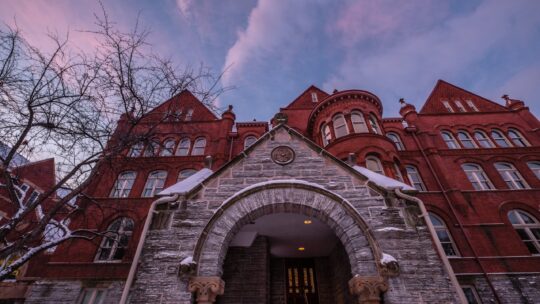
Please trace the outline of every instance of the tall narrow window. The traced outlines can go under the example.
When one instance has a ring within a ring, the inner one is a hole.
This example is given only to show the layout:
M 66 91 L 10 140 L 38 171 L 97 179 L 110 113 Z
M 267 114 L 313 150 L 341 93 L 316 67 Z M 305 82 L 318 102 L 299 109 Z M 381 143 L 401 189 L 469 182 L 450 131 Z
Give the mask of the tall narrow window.
M 136 173 L 132 171 L 130 171 L 126 172 L 120 173 L 111 192 L 110 197 L 112 197 L 123 198 L 128 197 L 134 183 L 136 177 Z
M 175 144 L 175 140 L 173 139 L 169 139 L 164 142 L 161 152 L 160 150 L 160 156 L 169 156 L 173 155 L 174 151 Z
M 540 222 L 536 218 L 525 212 L 521 210 L 511 210 L 508 214 L 509 221 L 510 221 L 523 242 L 526 246 L 531 254 L 540 254 Z
M 491 131 L 491 135 L 493 139 L 498 146 L 503 148 L 510 147 L 511 145 L 501 131 L 495 129 Z
M 176 152 L 176 155 L 179 156 L 185 156 L 189 155 L 189 152 L 191 143 L 189 139 L 187 138 L 183 138 L 178 145 Z
M 312 92 L 311 95 L 312 101 L 313 103 L 317 103 L 318 101 L 318 96 L 316 92 Z
M 472 100 L 467 100 L 466 102 L 469 107 L 475 112 L 479 112 L 479 110 L 476 106 Z
M 206 139 L 202 137 L 200 137 L 195 140 L 192 152 L 192 155 L 196 156 L 200 155 L 204 155 L 206 143 Z
M 195 169 L 185 169 L 180 171 L 178 176 L 177 181 L 178 182 L 187 178 L 197 172 Z
M 331 141 L 331 132 L 330 128 L 327 124 L 323 124 L 321 127 L 321 134 L 324 147 L 325 146 Z
M 495 163 L 495 167 L 498 171 L 503 179 L 506 183 L 509 189 L 525 189 L 529 187 L 521 175 L 518 171 L 512 164 L 506 163 Z
M 470 136 L 468 132 L 464 131 L 460 131 L 456 134 L 458 134 L 458 138 L 460 141 L 463 147 L 468 149 L 477 148 L 477 146 L 473 139 Z
M 508 135 L 510 139 L 514 144 L 515 146 L 520 147 L 525 147 L 529 146 L 529 144 L 525 139 L 521 133 L 517 130 L 513 129 L 509 129 L 508 131 Z
M 398 151 L 402 151 L 406 149 L 405 148 L 398 134 L 391 132 L 390 132 L 385 135 L 394 143 Z
M 181 107 L 180 109 L 176 110 L 174 114 L 174 121 L 181 121 L 181 118 L 183 111 Z
M 129 240 L 132 234 L 134 226 L 133 220 L 129 218 L 124 217 L 116 220 L 108 227 L 107 232 L 103 239 L 96 258 L 97 261 L 115 261 L 122 260 L 126 252 L 128 245 Z
M 480 299 L 474 287 L 472 286 L 462 286 L 462 289 L 468 304 L 481 304 Z
M 443 220 L 434 214 L 429 211 L 429 217 L 433 225 L 439 241 L 444 250 L 446 256 L 458 256 L 458 251 L 452 238 L 450 233 L 447 228 Z
M 147 181 L 144 188 L 142 196 L 145 197 L 153 197 L 156 193 L 161 191 L 164 188 L 165 180 L 167 176 L 167 172 L 162 170 L 160 171 L 154 171 L 149 174 Z
M 185 121 L 191 121 L 192 119 L 193 114 L 194 110 L 190 108 L 190 109 L 187 110 L 185 117 Z
M 366 159 L 366 168 L 372 171 L 382 175 L 385 175 L 384 172 L 382 165 L 379 159 L 380 158 L 378 158 L 374 156 L 368 156 Z
M 77 302 L 79 304 L 101 304 L 104 302 L 106 295 L 106 289 L 100 288 L 84 288 Z
M 257 141 L 257 137 L 250 135 L 252 136 L 247 136 L 244 140 L 244 149 L 246 149 L 250 146 Z
M 491 182 L 480 166 L 475 164 L 463 164 L 462 167 L 472 185 L 476 191 L 495 189 L 494 188 Z
M 152 139 L 146 146 L 143 156 L 148 157 L 156 156 L 158 155 L 159 147 L 159 141 L 156 139 Z
M 476 130 L 474 133 L 474 137 L 483 148 L 494 148 L 495 146 L 491 140 L 489 138 L 484 132 L 480 130 Z
M 451 113 L 454 113 L 454 110 L 448 101 L 442 101 L 443 104 L 447 111 Z
M 345 136 L 349 134 L 349 131 L 343 114 L 338 114 L 333 117 L 333 121 L 334 131 L 336 138 L 339 138 Z
M 404 180 L 400 169 L 397 163 L 395 163 L 393 164 L 394 170 L 394 174 L 397 180 L 402 181 L 400 182 L 404 182 Z
M 454 102 L 460 113 L 461 112 L 467 112 L 465 108 L 461 102 L 462 101 L 456 100 Z
M 355 111 L 351 112 L 351 120 L 354 132 L 357 133 L 368 133 L 369 131 L 365 121 L 363 113 L 359 111 Z
M 371 125 L 372 131 L 376 134 L 382 134 L 382 132 L 377 121 L 377 119 L 374 114 L 370 114 L 369 117 L 370 127 Z
M 459 149 L 460 147 L 457 143 L 454 137 L 451 132 L 446 131 L 442 131 L 441 134 L 442 137 L 449 149 Z
M 419 191 L 425 191 L 427 190 L 416 167 L 412 166 L 408 165 L 410 166 L 406 166 L 406 170 L 409 181 L 411 182 L 413 187 Z
M 531 171 L 535 174 L 538 179 L 540 179 L 540 162 L 538 161 L 531 161 L 533 162 L 528 162 L 527 164 Z
M 141 154 L 144 146 L 143 143 L 138 143 L 134 145 L 133 145 L 128 153 L 128 156 L 131 157 L 139 157 Z

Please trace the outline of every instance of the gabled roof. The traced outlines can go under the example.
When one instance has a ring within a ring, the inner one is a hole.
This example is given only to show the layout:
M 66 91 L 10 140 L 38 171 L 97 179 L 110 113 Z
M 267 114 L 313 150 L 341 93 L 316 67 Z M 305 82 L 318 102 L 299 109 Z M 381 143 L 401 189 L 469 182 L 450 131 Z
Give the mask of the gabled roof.
M 188 109 L 193 109 L 193 115 L 191 121 L 198 121 L 217 120 L 218 118 L 212 111 L 195 96 L 188 90 L 184 90 L 150 111 L 147 115 L 157 114 L 159 115 L 163 115 L 168 112 L 174 112 L 181 109 L 183 114 L 184 116 Z
M 55 176 L 55 163 L 54 158 L 51 158 L 42 160 L 25 164 L 17 167 L 13 169 L 13 173 L 17 176 L 23 179 L 28 181 L 44 190 L 52 188 L 56 183 Z
M 313 108 L 318 104 L 315 102 L 313 102 L 311 94 L 313 92 L 317 93 L 318 101 L 320 102 L 330 95 L 317 87 L 313 85 L 311 85 L 295 99 L 288 105 L 284 108 L 290 109 L 299 108 Z
M 419 113 L 421 114 L 450 113 L 444 106 L 442 102 L 444 100 L 449 101 L 455 112 L 458 113 L 459 111 L 454 103 L 455 100 L 460 100 L 468 112 L 474 112 L 466 102 L 467 100 L 471 100 L 480 112 L 485 112 L 508 111 L 505 107 L 495 102 L 471 92 L 442 80 L 438 80 L 434 88 Z

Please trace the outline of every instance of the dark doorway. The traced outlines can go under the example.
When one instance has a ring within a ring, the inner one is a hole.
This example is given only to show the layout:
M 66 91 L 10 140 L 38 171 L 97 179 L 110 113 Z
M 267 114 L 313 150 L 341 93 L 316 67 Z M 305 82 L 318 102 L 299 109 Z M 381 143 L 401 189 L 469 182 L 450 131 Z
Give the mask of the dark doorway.
M 319 299 L 317 285 L 317 277 L 313 259 L 285 259 L 286 289 L 286 304 L 319 304 Z

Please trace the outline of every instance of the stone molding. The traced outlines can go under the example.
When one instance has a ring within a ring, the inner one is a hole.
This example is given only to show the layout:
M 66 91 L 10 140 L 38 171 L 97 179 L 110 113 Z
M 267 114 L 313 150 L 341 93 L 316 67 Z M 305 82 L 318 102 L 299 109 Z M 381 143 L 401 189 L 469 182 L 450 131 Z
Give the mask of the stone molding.
M 380 295 L 388 290 L 388 285 L 384 278 L 380 277 L 366 277 L 354 276 L 349 282 L 349 290 L 352 295 L 356 296 L 357 302 L 355 303 L 362 304 L 380 304 Z
M 189 282 L 189 286 L 188 287 L 190 292 L 196 292 L 196 304 L 209 304 L 214 303 L 218 295 L 223 295 L 224 291 L 225 283 L 220 277 L 192 277 Z

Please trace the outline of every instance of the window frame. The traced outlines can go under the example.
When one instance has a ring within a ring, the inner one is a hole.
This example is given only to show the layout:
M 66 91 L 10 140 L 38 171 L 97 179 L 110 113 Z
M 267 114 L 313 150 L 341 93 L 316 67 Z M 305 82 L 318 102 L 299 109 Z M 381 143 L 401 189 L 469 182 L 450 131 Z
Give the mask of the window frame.
M 153 197 L 156 195 L 156 191 L 163 191 L 167 176 L 168 175 L 166 170 L 156 170 L 149 173 L 144 187 L 142 192 L 141 197 Z
M 482 303 L 480 298 L 477 292 L 475 287 L 472 285 L 460 285 L 468 303 L 469 304 L 480 304 Z M 474 302 L 469 301 L 469 297 L 468 299 L 467 296 L 466 289 L 471 290 L 471 293 L 474 298 Z
M 386 176 L 381 160 L 380 161 L 379 157 L 372 155 L 370 155 L 365 158 L 366 168 L 376 173 Z M 373 170 L 368 164 L 368 161 L 375 163 L 376 166 L 378 167 L 377 170 Z
M 469 131 L 463 130 L 458 130 L 457 135 L 458 140 L 460 141 L 461 145 L 464 149 L 474 149 L 478 148 L 478 145 L 477 144 L 468 132 Z
M 441 133 L 441 136 L 446 145 L 448 149 L 461 149 L 461 147 L 454 136 L 453 133 L 447 130 L 443 130 L 439 133 Z M 444 137 L 446 136 L 450 138 L 448 138 Z
M 428 212 L 428 217 L 436 233 L 437 240 L 443 249 L 446 257 L 451 258 L 459 257 L 461 256 L 455 241 L 453 238 L 451 233 L 445 221 L 441 217 L 436 214 L 432 212 Z M 442 242 L 438 231 L 445 233 L 449 241 Z M 442 224 L 440 225 L 434 223 L 433 219 Z M 452 249 L 453 253 L 448 252 L 447 249 Z M 445 244 L 449 244 L 450 248 L 446 247 Z
M 514 147 L 506 137 L 502 131 L 498 129 L 492 129 L 490 135 L 497 147 L 502 148 L 507 148 Z M 500 141 L 505 143 L 503 146 L 502 144 L 501 146 Z M 494 134 L 498 135 L 498 137 L 494 136 Z
M 318 96 L 316 92 L 311 92 L 311 98 L 313 103 L 317 103 L 318 101 Z
M 496 162 L 494 165 L 495 168 L 499 173 L 509 189 L 512 190 L 519 190 L 530 189 L 530 187 L 526 181 L 514 165 L 510 163 L 506 162 Z M 508 168 L 501 168 L 505 166 Z
M 509 128 L 507 132 L 508 136 L 508 138 L 512 143 L 515 147 L 528 147 L 531 145 L 530 144 L 520 131 L 514 128 Z M 514 136 L 511 135 L 514 134 Z
M 180 140 L 178 144 L 175 152 L 175 156 L 189 156 L 190 154 L 191 145 L 191 141 L 189 138 L 185 137 Z M 187 146 L 184 146 L 183 143 L 184 143 L 187 142 Z M 185 155 L 183 152 L 181 154 L 180 151 L 185 151 Z
M 145 147 L 144 143 L 140 142 L 138 142 L 130 147 L 130 151 L 129 149 L 127 156 L 130 157 L 141 157 Z
M 462 104 L 460 100 L 454 100 L 454 104 L 455 104 L 457 108 L 460 113 L 466 113 L 467 111 L 463 104 Z
M 321 138 L 324 146 L 328 145 L 331 142 L 332 138 L 331 130 L 329 125 L 325 123 L 323 123 L 320 129 L 321 131 Z
M 186 168 L 179 171 L 177 178 L 177 182 L 184 180 L 197 172 L 197 170 L 195 169 L 190 168 Z M 183 172 L 184 173 L 189 171 L 191 174 L 186 175 L 181 178 Z
M 372 113 L 370 113 L 368 119 L 371 128 L 374 134 L 383 135 L 383 133 L 378 121 L 377 117 Z
M 143 157 L 154 157 L 159 156 L 159 153 L 160 141 L 156 139 L 151 139 L 146 145 L 143 152 Z
M 173 156 L 175 151 L 176 143 L 175 139 L 171 138 L 169 138 L 164 141 L 161 149 L 159 153 L 159 156 Z M 168 147 L 168 143 L 169 144 L 172 143 L 172 147 Z
M 540 255 L 540 237 L 537 237 L 534 232 L 531 231 L 531 229 L 536 229 L 540 230 L 540 221 L 534 216 L 528 212 L 521 209 L 511 209 L 507 214 L 508 221 L 510 222 L 516 233 L 531 255 L 537 256 Z M 524 240 L 522 234 L 518 233 L 518 228 L 524 231 L 526 237 L 528 237 L 528 240 Z M 531 219 L 534 223 L 528 223 L 523 219 L 523 215 Z M 518 223 L 514 223 L 511 218 L 511 213 L 515 214 L 514 218 L 518 220 Z M 536 252 L 532 252 L 530 247 L 527 244 L 527 242 L 531 243 Z
M 205 153 L 207 142 L 206 138 L 204 137 L 197 137 L 194 142 L 193 147 L 191 153 L 192 156 L 203 156 Z M 199 144 L 200 142 L 204 142 L 204 144 Z
M 477 164 L 473 163 L 462 163 L 461 167 L 467 178 L 473 187 L 475 191 L 479 191 L 496 190 L 493 184 L 481 166 Z M 467 169 L 466 170 L 465 166 L 469 166 L 477 168 L 475 170 Z
M 187 109 L 185 116 L 184 121 L 192 121 L 193 116 L 194 112 L 194 109 L 192 108 L 188 108 L 190 109 Z
M 259 139 L 254 135 L 247 135 L 244 139 L 244 150 L 245 150 L 256 142 Z M 252 142 L 248 144 L 248 140 L 252 140 Z
M 399 134 L 398 134 L 394 132 L 387 132 L 386 135 L 386 137 L 390 139 L 394 144 L 395 145 L 397 150 L 400 151 L 404 151 L 406 150 L 404 145 L 400 138 Z
M 449 101 L 447 100 L 442 100 L 442 103 L 445 109 L 450 113 L 455 113 L 455 112 L 452 106 L 451 106 Z
M 353 110 L 351 113 L 350 118 L 354 133 L 369 133 L 369 129 L 366 122 L 363 112 L 362 112 L 358 110 Z M 353 117 L 358 117 L 358 119 L 354 119 Z
M 527 164 L 528 167 L 535 176 L 540 180 L 540 161 L 528 161 Z M 536 168 L 534 168 L 530 165 L 533 164 L 535 165 L 533 166 L 539 166 Z
M 129 171 L 124 171 L 118 174 L 117 178 L 110 193 L 109 197 L 114 198 L 125 198 L 129 197 L 130 194 L 137 176 L 137 172 L 136 171 L 128 170 Z M 124 178 L 124 176 L 128 175 L 129 174 L 133 174 L 133 178 L 131 179 Z M 121 188 L 118 187 L 120 182 L 122 182 L 121 187 Z
M 107 226 L 107 231 L 103 237 L 95 257 L 94 262 L 106 263 L 117 262 L 121 262 L 126 255 L 127 251 L 129 247 L 129 243 L 133 234 L 134 229 L 135 225 L 134 221 L 128 217 L 118 217 Z M 104 248 L 111 251 L 108 252 L 106 260 L 101 258 Z M 119 249 L 124 250 L 122 257 L 114 259 Z M 127 238 L 126 244 L 123 246 L 120 245 L 123 236 Z M 115 225 L 115 224 L 119 222 L 117 231 L 110 228 Z M 107 245 L 109 239 L 113 240 L 111 246 Z M 127 229 L 128 226 L 131 229 Z
M 466 102 L 469 107 L 470 108 L 475 112 L 479 112 L 479 110 L 475 103 L 472 100 L 468 99 L 470 100 L 466 100 Z
M 336 139 L 342 137 L 346 136 L 350 134 L 348 127 L 347 122 L 343 113 L 336 113 L 332 118 L 333 126 L 334 130 L 334 134 L 336 138 Z M 341 131 L 344 131 L 344 134 L 340 135 Z M 339 121 L 340 123 L 337 122 Z
M 104 303 L 105 300 L 107 295 L 107 288 L 82 288 L 79 298 L 77 302 L 79 304 L 100 304 Z M 85 303 L 85 295 L 89 292 L 91 292 L 91 295 L 89 299 Z M 102 296 L 96 302 L 96 299 L 98 292 L 102 292 Z
M 473 135 L 476 140 L 478 143 L 480 148 L 487 148 L 485 149 L 492 148 L 496 148 L 496 146 L 488 135 L 482 130 L 476 129 L 478 130 L 474 130 Z M 479 135 L 483 138 L 480 138 L 476 135 Z M 487 146 L 482 143 L 487 143 L 488 146 Z
M 398 164 L 395 162 L 393 163 L 394 175 L 395 175 L 397 180 L 401 182 L 405 182 L 402 174 Z
M 427 191 L 427 187 L 425 185 L 417 167 L 412 165 L 406 165 L 405 167 L 408 179 L 412 186 L 417 190 L 421 192 L 423 192 Z M 416 177 L 416 181 L 411 174 L 415 174 L 417 178 Z

